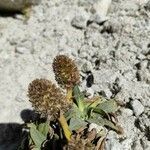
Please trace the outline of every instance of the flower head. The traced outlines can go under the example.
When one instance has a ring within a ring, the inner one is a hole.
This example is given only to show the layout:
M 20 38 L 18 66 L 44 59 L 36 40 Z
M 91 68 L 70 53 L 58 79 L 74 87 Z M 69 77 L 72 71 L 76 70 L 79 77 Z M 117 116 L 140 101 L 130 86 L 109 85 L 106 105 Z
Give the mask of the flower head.
M 68 57 L 64 55 L 60 55 L 56 56 L 56 57 L 53 62 L 53 68 L 55 75 L 56 80 L 58 83 L 59 84 L 64 88 L 71 88 L 75 85 L 78 84 L 80 79 L 79 72 L 76 65 L 75 64 L 73 60 Z
M 64 95 L 62 93 L 60 89 L 55 86 L 55 84 L 52 84 L 52 82 L 48 80 L 44 79 L 35 79 L 29 84 L 28 91 L 29 100 L 32 104 L 36 111 L 40 113 L 42 117 L 48 117 L 52 118 L 57 114 L 60 109 L 63 111 L 65 111 L 67 110 L 69 105 L 66 100 Z

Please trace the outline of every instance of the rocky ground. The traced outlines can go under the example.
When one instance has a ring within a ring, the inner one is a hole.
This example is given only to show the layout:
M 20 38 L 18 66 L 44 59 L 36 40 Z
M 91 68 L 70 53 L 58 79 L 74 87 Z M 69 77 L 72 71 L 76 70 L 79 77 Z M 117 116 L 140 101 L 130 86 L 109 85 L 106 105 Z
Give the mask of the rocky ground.
M 150 1 L 146 0 L 113 0 L 110 6 L 109 12 L 106 16 L 107 1 L 109 5 L 110 0 L 106 0 L 102 8 L 99 0 L 43 0 L 38 6 L 34 6 L 27 22 L 24 21 L 24 16 L 20 14 L 10 15 L 12 14 L 1 14 L 0 19 L 0 128 L 0 150 L 13 150 L 12 146 L 8 142 L 14 142 L 18 140 L 13 133 L 21 130 L 15 130 L 18 125 L 23 122 L 21 113 L 28 109 L 32 109 L 31 104 L 28 102 L 27 93 L 28 84 L 35 78 L 46 78 L 54 81 L 54 76 L 51 65 L 54 57 L 58 54 L 66 54 L 76 61 L 81 71 L 82 83 L 82 89 L 85 90 L 87 95 L 92 96 L 96 94 L 102 95 L 108 98 L 114 98 L 125 106 L 120 110 L 118 118 L 121 125 L 124 129 L 124 135 L 120 137 L 114 132 L 109 132 L 107 139 L 106 150 L 150 150 Z M 94 84 L 89 83 L 89 71 L 94 77 Z M 9 123 L 9 129 L 11 126 L 11 133 L 5 125 Z M 7 137 L 5 133 L 8 133 Z

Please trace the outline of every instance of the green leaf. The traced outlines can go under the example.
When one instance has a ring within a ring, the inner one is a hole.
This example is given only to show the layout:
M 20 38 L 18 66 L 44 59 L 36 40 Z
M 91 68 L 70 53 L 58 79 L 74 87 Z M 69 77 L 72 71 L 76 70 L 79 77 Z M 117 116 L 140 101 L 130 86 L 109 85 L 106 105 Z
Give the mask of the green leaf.
M 116 112 L 118 107 L 117 106 L 117 102 L 116 104 L 115 100 L 108 100 L 106 101 L 105 101 L 99 104 L 96 108 L 98 111 L 98 109 L 102 110 L 107 113 L 109 113 Z
M 76 85 L 73 89 L 73 95 L 75 99 L 77 105 L 80 111 L 83 112 L 85 107 L 84 101 L 84 97 L 83 92 L 82 94 L 78 86 Z
M 72 118 L 81 118 L 82 114 L 79 109 L 75 104 L 73 104 L 72 108 L 68 110 L 65 114 L 66 121 L 67 120 L 68 120 Z
M 27 127 L 32 128 L 36 128 L 36 125 L 33 123 L 29 123 L 28 122 Z
M 40 148 L 42 143 L 46 140 L 46 136 L 45 136 L 41 133 L 34 127 L 31 127 L 30 130 L 30 135 L 34 143 L 37 148 Z
M 97 125 L 104 126 L 108 127 L 120 133 L 122 129 L 121 127 L 116 125 L 110 121 L 97 115 L 94 116 L 94 117 L 87 120 L 89 123 L 96 123 Z
M 83 120 L 79 118 L 71 118 L 70 121 L 69 128 L 72 130 L 76 130 L 87 125 L 88 123 Z
M 41 148 L 36 148 L 36 147 L 31 150 L 41 150 Z
M 94 111 L 94 113 L 97 113 L 101 116 L 99 117 L 104 117 L 108 118 L 108 114 L 103 110 L 98 108 L 93 108 L 91 115 L 92 116 Z
M 50 127 L 48 122 L 44 122 L 46 123 L 40 123 L 37 128 L 41 134 L 42 133 L 44 136 L 48 136 L 47 135 L 49 131 L 49 127 Z

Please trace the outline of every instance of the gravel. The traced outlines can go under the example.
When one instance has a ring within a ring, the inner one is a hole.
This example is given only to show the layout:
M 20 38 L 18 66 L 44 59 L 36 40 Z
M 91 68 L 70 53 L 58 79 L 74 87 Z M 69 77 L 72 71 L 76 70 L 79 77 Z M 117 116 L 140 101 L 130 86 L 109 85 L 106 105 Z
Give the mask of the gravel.
M 135 101 L 131 102 L 131 105 L 133 109 L 134 114 L 137 116 L 141 115 L 144 111 L 144 107 L 141 103 L 141 102 L 137 100 L 133 100 Z
M 40 4 L 32 7 L 32 9 L 29 20 L 25 23 L 25 18 L 20 14 L 6 14 L 4 13 L 0 15 L 0 102 L 0 125 L 17 124 L 24 123 L 20 115 L 23 110 L 28 109 L 33 110 L 28 100 L 27 93 L 28 84 L 35 78 L 44 78 L 49 79 L 56 83 L 51 65 L 54 57 L 58 54 L 66 54 L 76 61 L 81 71 L 82 79 L 82 90 L 84 91 L 88 88 L 86 80 L 88 76 L 86 72 L 90 70 L 94 77 L 94 81 L 90 88 L 92 89 L 92 94 L 102 95 L 108 98 L 114 98 L 119 102 L 125 104 L 124 108 L 121 107 L 118 116 L 119 123 L 124 129 L 124 136 L 120 137 L 112 131 L 108 134 L 107 150 L 150 150 L 149 128 L 150 124 L 150 70 L 150 14 L 149 5 L 150 1 L 146 0 L 133 0 L 132 2 L 123 0 L 105 1 L 106 8 L 105 11 L 98 8 L 94 10 L 94 6 L 98 7 L 97 3 L 104 2 L 103 0 L 72 0 L 68 1 L 64 0 L 42 0 Z M 0 130 L 0 149 L 11 150 L 7 142 L 5 133 Z M 95 16 L 99 16 L 97 21 L 90 18 Z M 9 143 L 13 142 L 14 137 L 9 139 Z M 103 15 L 104 20 L 101 20 L 101 15 Z M 11 129 L 10 135 L 13 133 Z

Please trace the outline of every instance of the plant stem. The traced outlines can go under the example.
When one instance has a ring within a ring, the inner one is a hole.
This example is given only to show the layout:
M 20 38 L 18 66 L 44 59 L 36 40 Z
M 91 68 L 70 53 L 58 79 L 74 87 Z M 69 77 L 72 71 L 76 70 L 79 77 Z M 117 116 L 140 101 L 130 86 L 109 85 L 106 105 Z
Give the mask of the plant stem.
M 67 91 L 67 95 L 66 96 L 68 101 L 72 101 L 72 92 L 73 94 L 72 88 L 68 88 Z
M 58 119 L 59 122 L 64 132 L 64 134 L 66 138 L 68 141 L 68 143 L 71 139 L 71 134 L 72 134 L 67 123 L 66 119 L 61 111 L 60 110 L 60 115 Z

